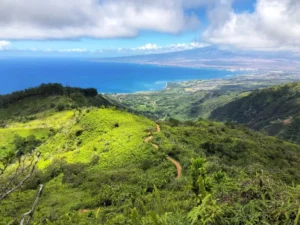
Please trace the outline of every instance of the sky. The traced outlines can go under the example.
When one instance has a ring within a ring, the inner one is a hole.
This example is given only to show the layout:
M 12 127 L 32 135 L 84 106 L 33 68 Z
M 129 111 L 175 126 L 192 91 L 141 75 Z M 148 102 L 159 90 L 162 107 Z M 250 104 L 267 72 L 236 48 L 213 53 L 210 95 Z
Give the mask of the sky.
M 300 52 L 300 0 L 294 0 L 63 0 L 0 0 L 0 56 L 18 55 L 23 56 L 41 55 L 50 56 L 82 56 L 103 57 L 146 54 L 178 51 L 213 46 L 220 48 L 257 51 L 283 51 Z

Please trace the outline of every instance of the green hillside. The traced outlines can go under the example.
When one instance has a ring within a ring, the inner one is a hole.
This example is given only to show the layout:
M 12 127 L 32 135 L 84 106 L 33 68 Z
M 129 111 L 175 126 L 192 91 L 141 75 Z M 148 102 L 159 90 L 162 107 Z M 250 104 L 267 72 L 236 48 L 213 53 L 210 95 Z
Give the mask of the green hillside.
M 21 150 L 23 155 L 29 154 L 32 147 L 41 153 L 41 158 L 33 175 L 22 188 L 0 202 L 0 224 L 19 224 L 21 215 L 29 210 L 35 198 L 39 184 L 44 183 L 45 187 L 31 224 L 179 224 L 298 224 L 300 213 L 299 204 L 300 194 L 300 147 L 238 126 L 207 121 L 188 122 L 182 123 L 176 120 L 171 120 L 157 125 L 153 120 L 115 109 L 114 108 L 83 108 L 47 113 L 29 121 L 8 121 L 5 127 L 0 129 L 0 156 L 2 163 L 7 156 L 16 154 L 16 159 L 7 171 L 14 171 Z M 0 175 L 0 184 L 7 178 Z
M 79 88 L 65 87 L 60 84 L 52 83 L 54 84 L 43 84 L 38 87 L 26 89 L 27 90 L 14 92 L 10 94 L 4 95 L 0 95 L 0 126 L 5 126 L 3 120 L 11 119 L 23 121 L 27 121 L 33 119 L 40 114 L 44 114 L 50 112 L 61 111 L 65 109 L 72 109 L 85 106 L 107 106 L 112 105 L 108 100 L 101 95 L 98 94 L 96 89 L 91 88 L 85 89 Z
M 220 107 L 213 111 L 210 118 L 220 121 L 232 121 L 243 124 L 247 124 L 251 128 L 257 130 L 265 130 L 268 134 L 279 137 L 292 142 L 300 143 L 300 83 L 293 83 L 255 91 L 249 95 Z

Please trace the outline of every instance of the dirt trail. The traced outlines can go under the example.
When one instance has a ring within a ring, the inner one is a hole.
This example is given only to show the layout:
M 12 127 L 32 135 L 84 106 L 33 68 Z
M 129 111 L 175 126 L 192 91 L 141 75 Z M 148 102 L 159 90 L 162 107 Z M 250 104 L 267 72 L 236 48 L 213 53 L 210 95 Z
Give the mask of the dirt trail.
M 152 145 L 157 151 L 159 148 L 159 146 L 155 144 L 152 144 Z
M 79 209 L 78 212 L 82 214 L 91 212 L 93 210 L 89 209 Z
M 179 162 L 169 156 L 166 158 L 173 163 L 176 166 L 177 170 L 177 175 L 176 179 L 179 179 L 182 175 L 182 168 Z M 153 136 L 150 131 L 150 133 L 147 134 L 150 135 L 150 136 L 144 139 L 144 143 L 148 143 L 152 141 L 154 137 Z M 81 214 L 85 214 L 88 213 L 92 211 L 91 209 L 81 209 L 77 211 Z M 156 124 L 156 132 L 159 133 L 161 132 L 161 128 L 159 124 Z M 157 151 L 159 148 L 160 147 L 156 144 L 152 144 L 152 145 Z
M 148 143 L 148 142 L 152 141 L 153 137 L 154 136 L 150 136 L 144 139 L 145 144 L 146 143 Z
M 161 128 L 159 124 L 156 124 L 156 128 L 158 134 L 159 133 L 161 132 Z
M 175 178 L 179 179 L 181 177 L 182 173 L 182 168 L 179 162 L 172 158 L 168 156 L 167 159 L 170 161 L 176 166 L 177 170 L 177 177 Z
M 181 177 L 182 173 L 182 168 L 179 162 L 169 156 L 166 158 L 170 161 L 176 166 L 177 170 L 177 175 L 176 179 L 179 179 Z M 150 136 L 144 139 L 144 142 L 147 143 L 148 143 L 153 140 L 153 136 L 150 134 L 152 133 L 148 134 L 152 136 Z M 156 124 L 156 132 L 159 133 L 161 132 L 161 128 L 159 124 Z M 160 147 L 156 144 L 152 144 L 155 149 L 158 150 L 159 148 Z

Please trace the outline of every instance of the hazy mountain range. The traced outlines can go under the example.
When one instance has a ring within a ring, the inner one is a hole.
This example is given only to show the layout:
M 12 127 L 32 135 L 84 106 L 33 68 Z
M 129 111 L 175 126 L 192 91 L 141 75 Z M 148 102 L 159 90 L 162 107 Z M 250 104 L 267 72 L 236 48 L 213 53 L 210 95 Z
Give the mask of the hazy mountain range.
M 124 62 L 148 64 L 155 64 L 173 66 L 178 66 L 193 67 L 197 68 L 202 67 L 208 67 L 230 69 L 268 70 L 271 69 L 276 70 L 280 69 L 289 70 L 296 70 L 300 69 L 300 57 L 299 53 L 283 52 L 261 52 L 251 51 L 229 50 L 224 50 L 214 47 L 208 46 L 210 47 L 199 48 L 190 50 L 175 52 L 156 54 L 141 55 L 125 57 L 111 58 L 101 59 L 101 61 L 107 61 Z

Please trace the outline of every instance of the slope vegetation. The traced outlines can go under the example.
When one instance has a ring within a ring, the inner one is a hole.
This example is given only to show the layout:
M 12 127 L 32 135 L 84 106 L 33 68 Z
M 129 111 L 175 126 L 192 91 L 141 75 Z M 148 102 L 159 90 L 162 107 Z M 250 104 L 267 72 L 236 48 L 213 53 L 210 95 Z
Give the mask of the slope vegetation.
M 253 129 L 258 130 L 264 129 L 267 133 L 293 142 L 300 143 L 300 83 L 292 83 L 290 84 L 255 91 L 247 96 L 227 104 L 218 108 L 211 113 L 211 118 L 220 121 L 232 121 L 246 125 Z
M 35 197 L 38 185 L 43 183 L 45 188 L 31 223 L 41 224 L 176 224 L 297 224 L 299 220 L 298 212 L 299 208 L 300 160 L 300 147 L 241 127 L 208 121 L 188 122 L 184 123 L 174 120 L 158 124 L 146 118 L 112 108 L 83 108 L 50 113 L 33 120 L 25 122 L 10 122 L 0 132 L 5 133 L 0 140 L 2 155 L 13 154 L 19 150 L 19 141 L 14 141 L 14 131 L 24 139 L 21 146 L 25 149 L 33 144 L 27 138 L 32 135 L 39 141 L 35 151 L 39 151 L 42 155 L 33 177 L 19 190 L 1 202 L 0 209 L 0 224 L 19 224 L 21 214 L 29 209 Z M 174 163 L 179 163 L 183 172 L 180 177 Z M 159 146 L 158 151 L 154 146 Z M 146 139 L 151 136 L 151 140 Z

